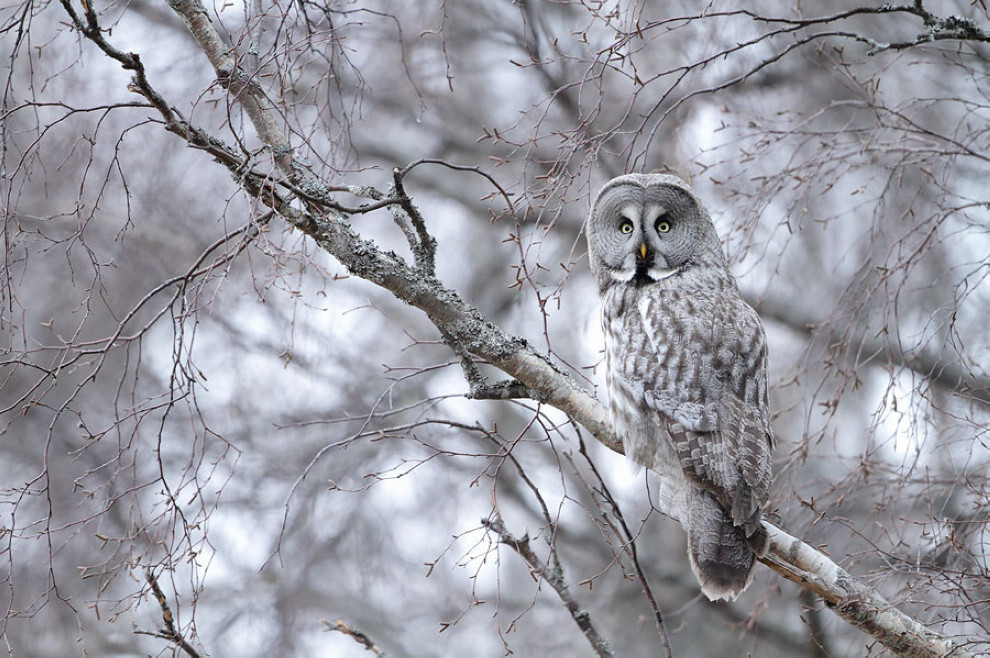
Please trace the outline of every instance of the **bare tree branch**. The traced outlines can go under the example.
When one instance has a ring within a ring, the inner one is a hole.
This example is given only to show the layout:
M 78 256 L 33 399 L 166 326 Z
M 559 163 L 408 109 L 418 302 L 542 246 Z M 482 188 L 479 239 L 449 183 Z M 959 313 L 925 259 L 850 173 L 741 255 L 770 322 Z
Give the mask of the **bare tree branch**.
M 620 537 L 622 548 L 628 555 L 634 570 L 653 613 L 655 622 L 665 655 L 670 658 L 672 654 L 669 637 L 658 602 L 648 582 L 644 571 L 640 563 L 634 535 L 631 531 L 619 506 L 587 451 L 587 447 L 583 437 L 579 434 L 579 451 L 596 479 L 596 485 L 587 487 L 602 498 L 617 523 L 611 520 L 610 515 L 602 505 L 600 509 L 600 514 L 606 524 Z M 567 460 L 571 461 L 570 455 Z
M 770 523 L 763 522 L 769 538 L 768 554 L 759 560 L 782 576 L 821 596 L 835 613 L 900 655 L 921 657 L 966 656 L 970 654 L 940 634 L 935 633 L 897 609 L 874 590 L 851 576 L 822 553 Z
M 372 639 L 366 634 L 352 627 L 341 620 L 332 623 L 327 620 L 323 621 L 328 631 L 334 631 L 339 632 L 353 639 L 364 647 L 367 651 L 371 651 L 375 656 L 383 657 L 387 654 L 378 647 Z
M 175 626 L 175 621 L 167 600 L 153 572 L 149 569 L 146 573 L 146 579 L 150 586 L 153 594 L 161 609 L 164 627 L 157 632 L 137 631 L 137 633 L 150 635 L 167 640 L 174 644 L 191 658 L 200 658 L 200 654 L 188 642 Z
M 556 559 L 554 550 L 551 548 L 551 558 L 547 560 L 539 558 L 533 550 L 528 537 L 517 538 L 506 530 L 500 518 L 496 517 L 492 519 L 482 519 L 482 525 L 497 534 L 500 542 L 512 548 L 526 563 L 534 576 L 550 585 L 558 594 L 571 616 L 588 640 L 597 655 L 603 658 L 609 658 L 615 655 L 609 644 L 600 634 L 595 627 L 588 612 L 580 606 L 571 593 L 560 564 Z

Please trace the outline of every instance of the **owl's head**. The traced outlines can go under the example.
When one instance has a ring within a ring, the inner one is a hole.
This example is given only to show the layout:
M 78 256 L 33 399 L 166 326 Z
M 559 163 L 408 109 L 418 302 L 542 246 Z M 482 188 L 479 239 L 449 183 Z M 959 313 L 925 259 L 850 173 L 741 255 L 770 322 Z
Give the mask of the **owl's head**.
M 649 284 L 680 274 L 693 267 L 713 266 L 720 271 L 726 269 L 720 243 L 708 213 L 686 183 L 674 176 L 655 174 L 629 174 L 612 179 L 601 189 L 593 205 L 587 228 L 591 269 L 601 289 L 618 283 Z

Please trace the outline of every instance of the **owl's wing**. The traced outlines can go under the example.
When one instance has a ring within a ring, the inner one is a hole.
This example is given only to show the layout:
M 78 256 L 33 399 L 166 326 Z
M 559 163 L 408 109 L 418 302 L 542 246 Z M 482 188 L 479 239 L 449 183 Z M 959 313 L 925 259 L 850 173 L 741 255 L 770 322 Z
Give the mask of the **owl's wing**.
M 711 492 L 749 536 L 758 530 L 761 508 L 769 494 L 772 441 L 767 400 L 765 333 L 756 312 L 731 289 L 723 291 L 703 291 L 690 294 L 656 290 L 642 297 L 639 310 L 643 328 L 656 356 L 654 384 L 645 391 L 646 405 L 664 418 L 685 477 Z

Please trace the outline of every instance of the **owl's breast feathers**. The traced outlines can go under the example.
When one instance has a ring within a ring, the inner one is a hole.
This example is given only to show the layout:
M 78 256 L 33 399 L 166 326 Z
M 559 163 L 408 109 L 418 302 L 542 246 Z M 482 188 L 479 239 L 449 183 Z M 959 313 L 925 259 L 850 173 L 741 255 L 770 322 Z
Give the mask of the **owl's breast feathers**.
M 762 325 L 755 311 L 741 299 L 732 282 L 725 286 L 701 288 L 669 286 L 619 287 L 610 291 L 603 300 L 603 318 L 609 318 L 606 329 L 610 390 L 625 392 L 626 407 L 637 393 L 642 394 L 639 412 L 659 415 L 660 436 L 639 438 L 631 457 L 648 467 L 653 467 L 650 445 L 655 453 L 673 451 L 686 479 L 712 494 L 729 513 L 734 523 L 750 537 L 759 531 L 760 511 L 769 494 L 772 437 L 769 420 L 766 369 L 766 344 Z

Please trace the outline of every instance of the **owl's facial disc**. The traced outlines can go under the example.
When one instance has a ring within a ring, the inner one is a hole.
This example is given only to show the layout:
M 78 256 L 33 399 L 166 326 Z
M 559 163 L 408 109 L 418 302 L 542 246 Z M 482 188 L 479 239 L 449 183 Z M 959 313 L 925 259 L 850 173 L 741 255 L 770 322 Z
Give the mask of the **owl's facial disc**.
M 619 260 L 606 269 L 614 280 L 625 283 L 631 281 L 637 275 L 640 265 L 636 255 L 637 245 L 644 244 L 640 219 L 640 207 L 638 203 L 627 202 L 615 209 L 615 235 L 622 246 L 617 253 L 623 254 Z

